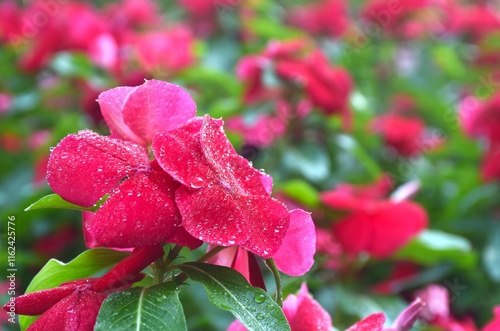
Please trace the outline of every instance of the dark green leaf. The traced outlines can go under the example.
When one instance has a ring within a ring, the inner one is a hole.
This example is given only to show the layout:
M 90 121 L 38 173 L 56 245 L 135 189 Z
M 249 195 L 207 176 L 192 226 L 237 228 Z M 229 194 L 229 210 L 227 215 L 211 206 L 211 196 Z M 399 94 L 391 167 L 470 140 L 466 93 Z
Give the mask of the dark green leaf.
M 179 266 L 182 271 L 191 279 L 200 283 L 205 287 L 209 300 L 215 305 L 225 310 L 228 310 L 250 330 L 254 330 L 263 331 L 267 330 L 271 331 L 290 330 L 288 323 L 281 309 L 264 290 L 257 288 L 251 286 L 241 274 L 230 268 L 202 263 L 186 263 Z
M 68 263 L 64 263 L 54 259 L 49 260 L 33 279 L 25 292 L 28 293 L 50 288 L 54 288 L 63 283 L 92 276 L 106 269 L 111 267 L 122 260 L 130 254 L 128 253 L 102 248 L 98 248 L 85 251 Z M 20 316 L 19 320 L 20 322 L 21 330 L 25 330 L 38 317 L 24 316 Z
M 172 281 L 151 287 L 138 287 L 125 291 L 112 294 L 105 300 L 99 312 L 94 330 L 120 330 L 125 331 L 129 330 L 154 331 L 160 330 L 171 331 L 178 331 L 187 330 L 185 318 L 182 306 L 178 296 L 178 290 L 176 286 Z

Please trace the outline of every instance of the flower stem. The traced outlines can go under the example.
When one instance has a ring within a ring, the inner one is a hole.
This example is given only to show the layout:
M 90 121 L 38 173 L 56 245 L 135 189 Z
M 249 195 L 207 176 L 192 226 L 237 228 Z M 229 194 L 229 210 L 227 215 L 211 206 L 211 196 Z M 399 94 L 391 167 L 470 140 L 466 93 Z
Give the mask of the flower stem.
M 165 260 L 161 257 L 154 262 L 153 273 L 153 282 L 155 286 L 164 282 L 164 276 L 167 271 L 168 267 L 178 256 L 183 247 L 178 245 L 176 245 L 170 250 Z
M 270 258 L 265 260 L 268 267 L 271 271 L 274 277 L 276 285 L 276 298 L 275 300 L 280 307 L 282 307 L 283 303 L 283 297 L 281 279 L 280 274 L 273 258 Z
M 196 262 L 204 262 L 221 251 L 227 247 L 221 246 L 217 246 L 211 250 L 206 253 L 198 259 L 197 258 Z M 184 273 L 179 273 L 174 279 L 174 280 L 177 284 L 181 284 L 182 283 L 188 278 L 186 274 Z M 176 267 L 175 265 L 170 268 L 172 268 Z

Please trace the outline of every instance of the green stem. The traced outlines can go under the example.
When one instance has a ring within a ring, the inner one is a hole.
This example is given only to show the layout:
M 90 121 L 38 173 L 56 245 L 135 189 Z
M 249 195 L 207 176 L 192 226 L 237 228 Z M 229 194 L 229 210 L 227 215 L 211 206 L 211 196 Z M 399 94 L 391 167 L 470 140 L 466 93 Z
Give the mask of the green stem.
M 276 298 L 275 300 L 277 304 L 281 307 L 282 307 L 283 303 L 283 297 L 281 279 L 280 274 L 273 258 L 270 258 L 265 260 L 268 267 L 271 271 L 274 277 L 276 285 Z
M 197 258 L 196 262 L 204 262 L 221 251 L 228 247 L 221 246 L 217 246 L 211 250 L 206 253 L 198 259 Z M 177 284 L 181 284 L 182 283 L 188 278 L 186 274 L 182 273 L 179 273 L 174 279 L 174 280 Z M 178 265 L 174 265 L 167 269 L 171 270 L 178 267 L 176 266 Z
M 157 285 L 163 283 L 165 274 L 168 270 L 168 267 L 178 256 L 183 247 L 178 245 L 176 245 L 170 250 L 165 260 L 164 261 L 162 257 L 155 261 L 153 269 L 153 279 L 154 285 Z
M 163 262 L 163 258 L 160 258 L 154 262 L 153 271 L 153 284 L 156 285 L 163 283 L 164 273 L 165 272 Z

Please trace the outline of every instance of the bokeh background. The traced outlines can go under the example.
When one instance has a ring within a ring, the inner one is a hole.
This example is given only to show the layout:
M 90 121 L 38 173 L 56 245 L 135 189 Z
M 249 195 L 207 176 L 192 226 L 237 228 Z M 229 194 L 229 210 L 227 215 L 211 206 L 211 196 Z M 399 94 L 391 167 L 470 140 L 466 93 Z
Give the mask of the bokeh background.
M 370 313 L 383 310 L 391 320 L 417 294 L 436 304 L 414 330 L 479 330 L 493 318 L 492 308 L 500 303 L 500 224 L 499 220 L 500 136 L 500 1 L 467 1 L 455 0 L 283 1 L 249 0 L 94 1 L 44 0 L 19 2 L 2 0 L 0 4 L 0 262 L 2 272 L 7 269 L 7 217 L 16 216 L 17 292 L 22 293 L 36 273 L 51 257 L 67 262 L 85 249 L 81 231 L 81 216 L 77 211 L 57 210 L 23 211 L 32 203 L 51 192 L 44 177 L 50 148 L 66 135 L 87 128 L 105 135 L 109 133 L 95 101 L 100 92 L 116 86 L 135 86 L 152 77 L 178 84 L 187 89 L 197 103 L 199 113 L 224 118 L 226 132 L 239 152 L 274 177 L 274 193 L 289 204 L 311 211 L 318 228 L 318 252 L 314 268 L 301 279 L 285 278 L 285 293 L 295 292 L 303 281 L 307 281 L 311 292 L 330 314 L 339 331 Z M 233 317 L 210 306 L 201 289 L 194 286 L 182 294 L 190 330 L 224 330 Z M 418 205 L 424 210 L 429 223 L 416 231 L 408 230 L 416 221 L 411 213 L 390 211 L 387 222 L 351 219 L 352 227 L 339 227 L 348 215 L 402 199 Z M 398 241 L 396 248 L 380 253 L 372 243 Z M 352 202 L 331 202 L 328 197 L 330 192 L 344 192 Z M 4 328 L 17 330 L 1 315 Z M 8 300 L 7 291 L 1 290 L 2 304 Z M 365 246 L 353 244 L 365 240 Z

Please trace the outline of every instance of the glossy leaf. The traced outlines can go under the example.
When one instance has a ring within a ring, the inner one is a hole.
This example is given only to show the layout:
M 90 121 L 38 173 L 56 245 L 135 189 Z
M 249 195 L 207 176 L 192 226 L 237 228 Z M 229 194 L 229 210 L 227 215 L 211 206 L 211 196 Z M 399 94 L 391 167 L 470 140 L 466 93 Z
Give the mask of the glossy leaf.
M 252 287 L 241 274 L 230 268 L 202 263 L 186 263 L 179 266 L 182 271 L 191 279 L 200 283 L 204 286 L 207 292 L 209 300 L 215 305 L 225 310 L 228 310 L 250 330 L 261 331 L 267 330 L 272 331 L 291 330 L 282 310 L 272 299 L 267 292 L 259 288 Z
M 182 306 L 178 296 L 179 290 L 173 282 L 169 282 L 151 287 L 138 287 L 128 290 L 111 294 L 104 302 L 100 310 L 94 330 L 98 331 L 103 330 L 132 330 L 137 331 L 152 330 L 178 331 L 187 330 L 185 318 Z

